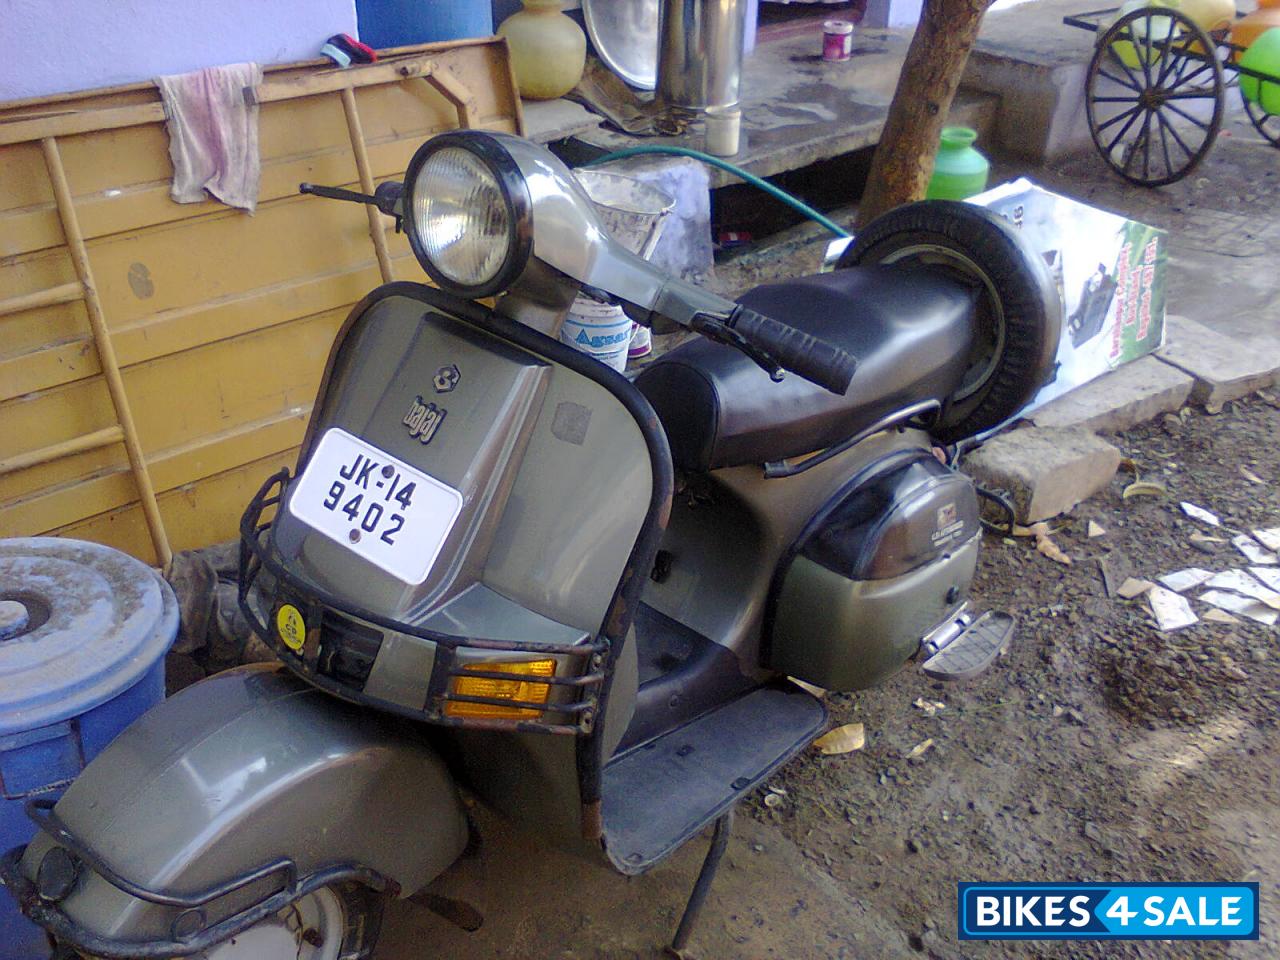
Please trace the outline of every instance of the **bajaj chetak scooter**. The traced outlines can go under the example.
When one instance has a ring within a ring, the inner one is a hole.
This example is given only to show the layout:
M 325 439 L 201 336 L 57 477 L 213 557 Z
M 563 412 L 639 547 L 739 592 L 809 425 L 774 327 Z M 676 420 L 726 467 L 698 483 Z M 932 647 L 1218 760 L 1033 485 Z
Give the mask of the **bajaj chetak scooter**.
M 735 303 L 666 275 L 612 242 L 571 171 L 545 149 L 513 136 L 468 130 L 433 137 L 416 152 L 403 183 L 382 183 L 374 196 L 303 184 L 303 192 L 369 203 L 402 222 L 415 255 L 437 287 L 399 281 L 377 288 L 356 306 L 335 340 L 297 467 L 267 479 L 242 519 L 240 604 L 282 663 L 233 669 L 189 687 L 130 726 L 55 802 L 29 803 L 39 834 L 0 865 L 5 884 L 66 956 L 283 960 L 369 957 L 386 897 L 411 895 L 449 867 L 469 840 L 458 787 L 553 841 L 638 875 L 713 823 L 715 839 L 674 940 L 683 948 L 723 852 L 735 803 L 814 739 L 827 720 L 823 701 L 790 679 L 841 692 L 871 686 L 915 658 L 932 678 L 966 678 L 987 667 L 1011 638 L 1012 619 L 994 611 L 975 617 L 966 602 L 981 540 L 976 488 L 934 454 L 1013 415 L 1049 377 L 1060 330 L 1058 298 L 1043 262 L 1004 221 L 975 206 L 942 202 L 908 205 L 873 222 L 843 254 L 834 272 L 762 286 Z M 564 315 L 578 291 L 616 299 L 638 323 L 702 335 L 650 364 L 633 382 L 556 340 Z

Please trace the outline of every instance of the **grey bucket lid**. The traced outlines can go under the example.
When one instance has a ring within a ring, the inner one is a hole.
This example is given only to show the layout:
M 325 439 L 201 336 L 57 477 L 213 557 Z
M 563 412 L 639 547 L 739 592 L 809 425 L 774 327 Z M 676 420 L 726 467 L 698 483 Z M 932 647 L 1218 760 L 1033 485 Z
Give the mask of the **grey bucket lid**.
M 171 588 L 155 571 L 130 556 L 100 544 L 61 538 L 0 539 L 0 600 L 21 605 L 22 611 L 7 605 L 0 634 L 0 735 L 24 732 L 81 715 L 114 698 L 140 680 L 169 649 L 178 629 L 178 607 Z

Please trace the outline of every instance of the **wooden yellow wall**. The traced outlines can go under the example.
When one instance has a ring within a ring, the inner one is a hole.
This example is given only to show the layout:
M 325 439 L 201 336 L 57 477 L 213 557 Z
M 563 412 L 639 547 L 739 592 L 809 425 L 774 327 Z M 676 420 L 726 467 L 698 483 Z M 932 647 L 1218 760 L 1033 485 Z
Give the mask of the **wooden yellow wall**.
M 168 139 L 162 122 L 57 137 L 92 269 L 170 544 L 178 551 L 232 538 L 245 503 L 266 476 L 294 460 L 333 335 L 352 304 L 381 281 L 364 208 L 297 194 L 299 181 L 361 189 L 340 95 L 332 92 L 264 103 L 260 110 L 261 193 L 253 216 L 212 201 L 186 205 L 170 201 Z M 117 423 L 82 301 L 0 316 L 0 462 Z M 123 446 L 116 444 L 0 475 L 0 537 L 57 534 L 102 541 L 154 563 L 156 559 Z M 0 145 L 0 300 L 76 281 L 39 142 Z M 432 134 L 458 126 L 455 106 L 421 78 L 360 87 L 354 91 L 374 179 L 399 179 L 417 145 Z M 489 41 L 399 50 L 404 57 L 424 52 L 472 91 L 472 126 L 519 132 L 519 107 L 503 42 Z M 30 118 L 156 102 L 153 85 L 0 108 L 0 128 Z M 405 242 L 384 220 L 396 277 L 425 280 Z M 269 72 L 268 79 L 308 78 L 324 71 L 312 65 Z

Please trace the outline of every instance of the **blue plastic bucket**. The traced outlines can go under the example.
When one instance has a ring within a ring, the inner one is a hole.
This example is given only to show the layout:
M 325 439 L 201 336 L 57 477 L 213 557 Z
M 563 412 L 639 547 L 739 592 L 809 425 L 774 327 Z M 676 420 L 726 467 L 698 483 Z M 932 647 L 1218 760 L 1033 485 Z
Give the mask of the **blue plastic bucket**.
M 28 842 L 35 829 L 23 810 L 25 800 L 34 796 L 55 796 L 125 727 L 164 697 L 164 656 L 176 636 L 179 618 L 174 593 L 158 574 L 132 557 L 99 544 L 59 538 L 0 539 L 0 849 L 7 850 Z M 0 960 L 44 960 L 50 954 L 43 932 L 23 918 L 8 894 L 0 890 Z
M 355 0 L 360 40 L 378 50 L 420 43 L 488 36 L 493 33 L 492 7 L 488 1 L 464 0 Z

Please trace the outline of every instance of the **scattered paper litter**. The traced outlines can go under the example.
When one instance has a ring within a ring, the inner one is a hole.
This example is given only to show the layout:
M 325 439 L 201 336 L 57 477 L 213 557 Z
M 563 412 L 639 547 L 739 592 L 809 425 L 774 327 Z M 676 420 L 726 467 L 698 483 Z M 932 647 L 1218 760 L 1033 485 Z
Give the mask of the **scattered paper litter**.
M 1280 591 L 1280 570 L 1269 567 L 1253 566 L 1249 568 L 1251 573 L 1265 584 L 1269 588 L 1273 590 Z
M 1269 626 L 1274 625 L 1280 614 L 1258 601 L 1231 593 L 1215 590 L 1210 590 L 1200 595 L 1200 600 L 1231 612 L 1239 614 Z
M 826 690 L 795 677 L 788 677 L 789 681 L 807 692 L 818 699 L 824 699 L 827 694 Z
M 1013 533 L 1015 537 L 1035 537 L 1048 536 L 1055 532 L 1046 522 L 1041 521 L 1028 526 L 1023 526 L 1015 524 L 1013 528 Z
M 1193 518 L 1209 524 L 1213 526 L 1221 526 L 1220 521 L 1218 517 L 1207 510 L 1189 502 L 1183 501 L 1180 505 L 1185 514 Z
M 1160 630 L 1171 631 L 1194 624 L 1198 619 L 1186 598 L 1163 587 L 1153 585 L 1147 594 L 1150 605 Z
M 1175 592 L 1179 593 L 1210 580 L 1216 575 L 1212 572 L 1193 567 L 1161 576 L 1157 579 L 1162 585 Z
M 1234 592 L 1259 601 L 1274 609 L 1280 609 L 1280 594 L 1260 583 L 1248 573 L 1242 570 L 1228 570 L 1211 577 L 1206 584 L 1209 588 Z
M 1264 480 L 1248 468 L 1243 465 L 1239 465 L 1239 471 L 1244 478 L 1249 481 L 1256 484 L 1264 484 L 1267 482 Z
M 1088 538 L 1097 538 L 1105 535 L 1107 531 L 1105 528 L 1095 521 L 1089 519 L 1087 527 L 1087 534 Z
M 849 753 L 863 748 L 865 744 L 865 729 L 863 723 L 857 722 L 843 725 L 835 728 L 814 741 L 813 747 L 824 755 L 839 755 Z
M 1271 529 L 1257 530 L 1252 531 L 1253 537 L 1269 550 L 1274 551 L 1280 551 L 1280 528 L 1269 528 Z
M 1192 542 L 1199 543 L 1224 543 L 1228 541 L 1225 537 L 1217 537 L 1204 534 L 1198 531 L 1194 531 L 1189 537 Z
M 1116 595 L 1124 599 L 1133 599 L 1147 592 L 1155 585 L 1150 581 L 1129 577 L 1120 586 L 1116 592 Z
M 940 701 L 931 701 L 922 697 L 916 699 L 912 705 L 921 710 L 927 716 L 932 717 L 945 708 L 945 703 Z
M 1224 624 L 1241 624 L 1239 619 L 1226 611 L 1212 606 L 1202 617 L 1202 621 Z
M 906 759 L 913 759 L 921 756 L 935 744 L 933 738 L 928 738 L 914 746 L 906 755 Z
M 1122 490 L 1122 499 L 1126 500 L 1137 496 L 1149 496 L 1162 497 L 1168 495 L 1168 489 L 1164 484 L 1156 481 L 1139 481 L 1132 482 Z
M 1251 564 L 1262 565 L 1277 564 L 1276 554 L 1269 552 L 1261 547 L 1254 539 L 1246 534 L 1240 534 L 1232 538 L 1231 543 L 1248 559 Z
M 1048 535 L 1038 535 L 1036 539 L 1036 550 L 1055 562 L 1066 565 L 1071 565 L 1072 561 L 1069 555 L 1062 551 Z

